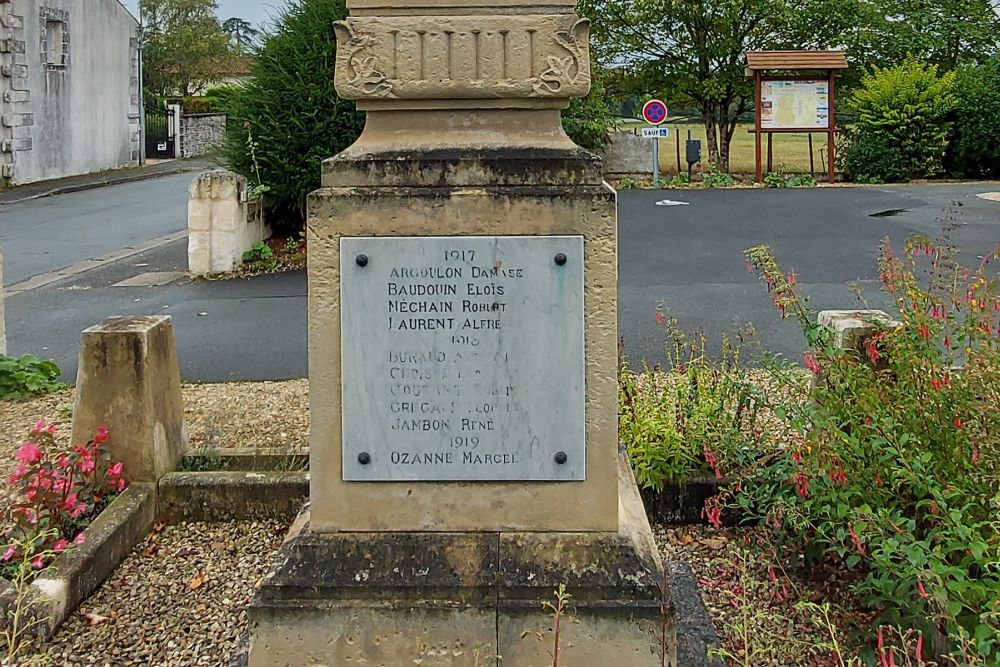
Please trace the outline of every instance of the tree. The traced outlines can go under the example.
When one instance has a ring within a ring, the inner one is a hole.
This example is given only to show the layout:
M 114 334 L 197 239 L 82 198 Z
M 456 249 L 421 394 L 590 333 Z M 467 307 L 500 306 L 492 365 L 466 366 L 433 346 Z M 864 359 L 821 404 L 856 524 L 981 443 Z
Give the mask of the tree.
M 229 64 L 232 54 L 229 45 L 229 39 L 216 18 L 217 3 L 213 0 L 140 0 L 139 7 L 144 24 L 145 41 L 143 47 L 145 86 L 155 97 L 176 94 L 185 96 L 192 95 L 219 77 Z
M 260 36 L 260 31 L 253 27 L 249 22 L 237 17 L 232 17 L 222 23 L 222 28 L 230 37 L 231 42 L 234 48 L 239 52 L 245 54 L 251 52 Z
M 895 66 L 911 56 L 950 71 L 964 64 L 977 64 L 988 60 L 1000 47 L 1000 2 L 996 0 L 880 0 L 879 20 L 872 23 L 867 32 L 869 39 L 865 46 L 875 59 L 874 65 Z
M 226 162 L 231 169 L 246 176 L 252 183 L 266 188 L 265 202 L 271 226 L 290 232 L 302 227 L 307 195 L 320 186 L 321 163 L 353 143 L 364 127 L 364 116 L 357 111 L 354 103 L 338 97 L 333 86 L 336 46 L 333 23 L 346 17 L 345 0 L 296 0 L 289 4 L 270 34 L 266 35 L 252 67 L 252 79 L 246 85 L 231 91 L 229 133 L 223 151 Z
M 754 110 L 753 85 L 745 76 L 745 51 L 784 48 L 825 48 L 839 45 L 840 37 L 862 12 L 862 0 L 582 0 L 582 13 L 594 19 L 593 31 L 595 50 L 602 65 L 615 70 L 618 93 L 661 96 L 673 104 L 699 109 L 706 129 L 708 154 L 715 169 L 729 171 L 729 148 L 741 115 Z

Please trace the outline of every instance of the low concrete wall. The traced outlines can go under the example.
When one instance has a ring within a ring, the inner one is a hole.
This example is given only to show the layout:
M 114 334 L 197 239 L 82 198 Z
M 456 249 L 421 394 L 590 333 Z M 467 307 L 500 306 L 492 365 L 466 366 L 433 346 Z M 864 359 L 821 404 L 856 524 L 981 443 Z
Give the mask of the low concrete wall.
M 248 184 L 243 176 L 223 170 L 214 170 L 198 176 L 189 187 L 189 208 L 188 217 L 189 239 L 188 262 L 192 276 L 201 276 L 234 271 L 241 265 L 243 254 L 270 235 L 257 206 L 255 214 L 251 214 L 248 199 Z
M 609 178 L 632 177 L 652 177 L 652 149 L 650 141 L 634 134 L 626 132 L 617 132 L 610 135 L 610 143 L 606 144 L 603 149 L 597 152 L 602 158 L 605 177 Z
M 189 158 L 203 156 L 216 151 L 225 139 L 227 119 L 226 114 L 193 114 L 183 116 L 181 120 L 180 143 L 180 157 Z

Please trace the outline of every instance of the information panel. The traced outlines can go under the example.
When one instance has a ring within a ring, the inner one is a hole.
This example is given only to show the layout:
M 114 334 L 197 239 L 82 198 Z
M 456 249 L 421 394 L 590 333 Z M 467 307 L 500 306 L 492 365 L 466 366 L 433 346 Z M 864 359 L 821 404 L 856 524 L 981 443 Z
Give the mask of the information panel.
M 762 100 L 761 125 L 763 129 L 799 129 L 806 130 L 829 129 L 829 81 L 825 80 L 762 81 Z
M 341 305 L 344 480 L 353 481 L 574 481 L 586 479 L 584 313 L 584 243 L 582 237 L 390 237 L 341 239 Z

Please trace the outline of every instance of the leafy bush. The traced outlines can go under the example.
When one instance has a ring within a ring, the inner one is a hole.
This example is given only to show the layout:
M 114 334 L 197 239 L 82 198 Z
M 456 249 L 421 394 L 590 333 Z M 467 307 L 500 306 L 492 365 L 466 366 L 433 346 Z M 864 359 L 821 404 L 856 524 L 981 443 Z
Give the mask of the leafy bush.
M 956 176 L 970 178 L 1000 178 L 1000 55 L 995 55 L 989 62 L 979 66 L 967 66 L 959 69 L 956 75 L 955 91 L 957 104 L 953 118 L 954 122 L 946 162 L 949 172 Z
M 729 502 L 747 515 L 762 519 L 782 536 L 803 544 L 807 555 L 835 557 L 857 573 L 857 589 L 874 609 L 884 611 L 888 621 L 924 632 L 944 631 L 954 646 L 971 650 L 980 660 L 961 664 L 1000 664 L 1000 416 L 1000 338 L 996 322 L 1000 306 L 1000 279 L 986 265 L 1000 256 L 999 246 L 973 271 L 957 264 L 945 235 L 939 243 L 924 237 L 909 239 L 900 258 L 885 243 L 881 259 L 881 281 L 903 315 L 901 327 L 884 329 L 865 342 L 863 355 L 833 347 L 832 332 L 815 324 L 795 286 L 764 246 L 747 251 L 749 260 L 758 268 L 782 314 L 798 319 L 811 350 L 805 364 L 816 377 L 807 402 L 773 401 L 784 428 L 779 446 L 749 456 L 737 449 L 719 453 L 723 470 L 733 481 Z M 929 281 L 918 278 L 920 269 L 928 269 Z
M 778 172 L 770 172 L 764 176 L 764 187 L 778 189 L 804 187 L 816 187 L 816 180 L 811 174 L 793 174 L 787 173 L 784 166 L 779 166 Z
M 564 130 L 575 143 L 582 147 L 592 151 L 598 150 L 606 143 L 609 129 L 615 118 L 607 99 L 607 93 L 599 71 L 595 65 L 591 93 L 585 98 L 572 100 L 569 106 L 562 114 L 562 122 Z
M 32 355 L 28 355 L 17 358 L 13 358 L 0 355 L 0 400 L 13 401 L 19 401 L 32 397 L 61 391 L 67 386 L 59 381 L 60 369 L 53 361 L 44 361 Z
M 83 531 L 92 515 L 110 498 L 124 491 L 127 486 L 122 462 L 112 463 L 104 445 L 109 435 L 102 427 L 91 441 L 65 452 L 58 451 L 54 436 L 56 427 L 39 420 L 15 454 L 17 468 L 7 481 L 16 489 L 16 496 L 6 515 L 4 538 L 7 544 L 0 560 L 4 563 L 14 563 L 29 558 L 35 569 L 43 569 L 49 558 L 84 540 Z
M 640 374 L 635 374 L 623 363 L 619 375 L 619 431 L 641 488 L 662 491 L 666 484 L 682 484 L 692 477 L 710 472 L 722 479 L 715 448 L 732 449 L 742 438 L 742 429 L 756 418 L 744 398 L 739 366 L 740 349 L 724 338 L 720 360 L 712 360 L 706 352 L 704 335 L 689 338 L 677 326 L 676 321 L 665 315 L 662 307 L 656 310 L 656 322 L 667 333 L 667 372 L 647 368 Z
M 850 97 L 849 106 L 857 117 L 842 163 L 852 177 L 878 178 L 886 182 L 914 177 L 932 177 L 941 172 L 950 126 L 949 117 L 956 104 L 953 72 L 939 76 L 936 66 L 926 66 L 912 59 L 896 67 L 875 70 L 865 75 L 861 87 Z
M 735 184 L 735 180 L 733 176 L 727 173 L 721 172 L 713 172 L 709 171 L 704 173 L 702 177 L 702 183 L 706 188 L 731 187 Z
M 268 187 L 265 203 L 269 211 L 268 221 L 280 232 L 294 232 L 302 227 L 307 195 L 320 186 L 321 161 L 342 151 L 356 139 L 364 125 L 363 115 L 357 112 L 354 103 L 338 97 L 333 86 L 335 63 L 335 41 L 333 22 L 345 18 L 347 12 L 344 0 L 297 0 L 291 3 L 265 40 L 252 68 L 252 81 L 232 92 L 229 110 L 233 121 L 223 151 L 228 166 L 252 181 Z M 252 142 L 256 155 L 249 149 Z

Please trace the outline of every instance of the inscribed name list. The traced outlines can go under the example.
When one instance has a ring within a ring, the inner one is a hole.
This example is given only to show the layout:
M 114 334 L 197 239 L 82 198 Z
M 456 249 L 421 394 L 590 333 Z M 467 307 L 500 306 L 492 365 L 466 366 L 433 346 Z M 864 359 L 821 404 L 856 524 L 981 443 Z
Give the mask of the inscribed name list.
M 584 316 L 584 245 L 582 237 L 389 237 L 341 238 L 342 442 L 344 479 L 350 481 L 578 481 L 586 478 Z

